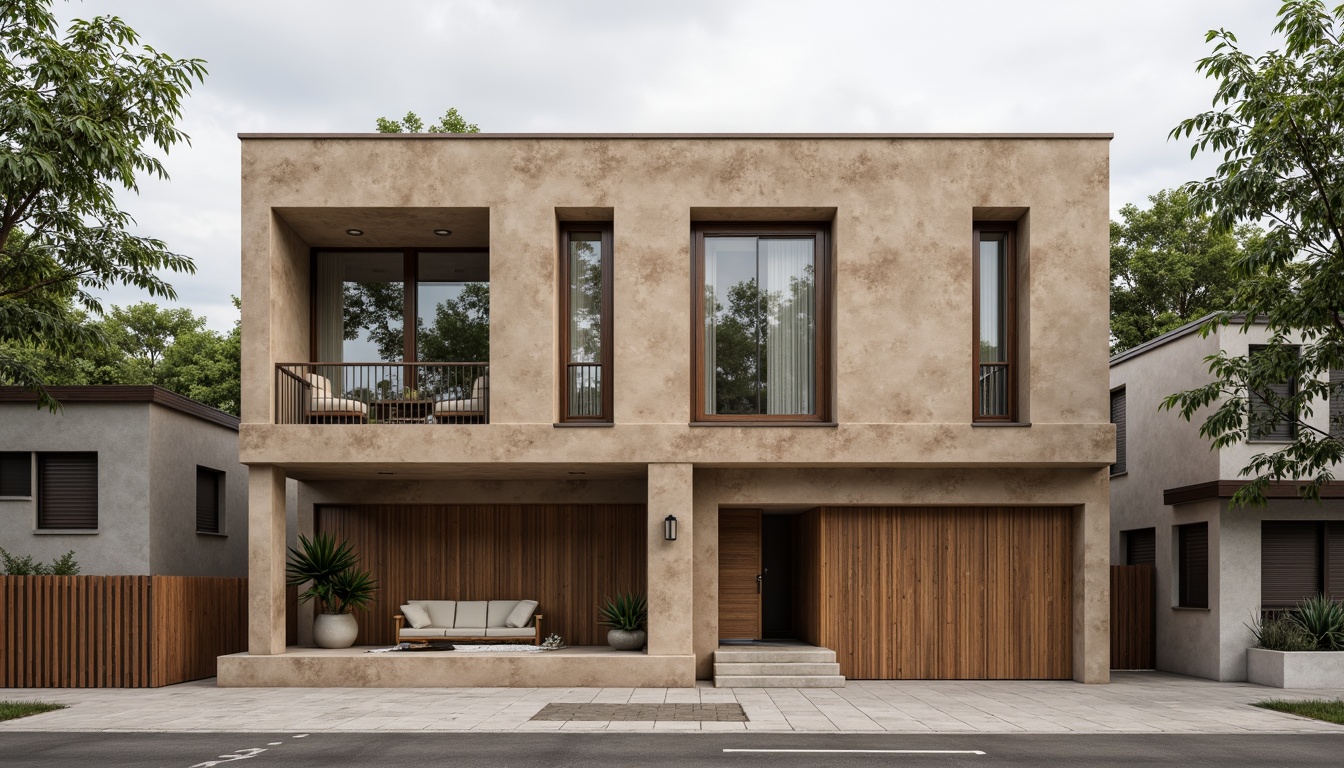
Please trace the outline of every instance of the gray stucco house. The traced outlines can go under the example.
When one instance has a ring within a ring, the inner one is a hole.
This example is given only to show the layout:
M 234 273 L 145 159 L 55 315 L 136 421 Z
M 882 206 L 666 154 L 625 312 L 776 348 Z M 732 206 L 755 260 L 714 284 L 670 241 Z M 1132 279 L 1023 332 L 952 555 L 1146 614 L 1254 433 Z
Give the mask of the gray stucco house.
M 38 406 L 34 394 L 12 387 L 0 387 L 0 546 L 14 555 L 31 555 L 46 563 L 72 549 L 84 575 L 247 576 L 247 476 L 238 459 L 238 418 L 158 387 L 140 386 L 51 387 L 50 392 L 64 407 L 54 414 Z
M 1156 667 L 1163 670 L 1223 681 L 1247 680 L 1246 651 L 1254 642 L 1248 623 L 1261 611 L 1292 607 L 1302 598 L 1324 592 L 1344 601 L 1344 482 L 1332 482 L 1322 489 L 1320 503 L 1299 498 L 1295 483 L 1272 485 L 1265 508 L 1231 508 L 1230 497 L 1247 482 L 1239 473 L 1253 454 L 1274 451 L 1295 438 L 1295 425 L 1282 423 L 1241 444 L 1214 451 L 1198 432 L 1206 412 L 1188 422 L 1158 406 L 1166 396 L 1202 385 L 1211 379 L 1204 358 L 1225 349 L 1230 355 L 1253 355 L 1269 336 L 1263 325 L 1229 325 L 1206 337 L 1198 333 L 1203 318 L 1113 357 L 1110 362 L 1111 420 L 1117 427 L 1117 462 L 1111 467 L 1111 554 L 1114 565 L 1153 563 L 1156 571 Z M 1310 426 L 1339 434 L 1344 418 L 1344 403 L 1332 402 L 1328 408 L 1318 406 L 1306 420 Z M 1334 370 L 1332 380 L 1344 374 Z

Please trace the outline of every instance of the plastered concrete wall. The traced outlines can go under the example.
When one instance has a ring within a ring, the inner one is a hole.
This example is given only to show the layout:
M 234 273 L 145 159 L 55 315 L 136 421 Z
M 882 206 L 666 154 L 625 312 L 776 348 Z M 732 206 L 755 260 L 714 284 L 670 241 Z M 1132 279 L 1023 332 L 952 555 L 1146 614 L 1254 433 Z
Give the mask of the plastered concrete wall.
M 247 573 L 247 470 L 237 459 L 237 431 L 212 423 L 203 421 L 168 408 L 153 406 L 150 410 L 150 438 L 152 533 L 151 567 L 154 574 L 170 575 L 246 577 Z M 224 506 L 221 535 L 197 534 L 195 518 L 197 465 L 225 472 Z
M 54 414 L 29 403 L 0 403 L 0 451 L 44 452 L 91 451 L 98 453 L 99 528 L 96 534 L 47 533 L 37 531 L 37 495 L 36 460 L 32 485 L 33 496 L 29 499 L 0 501 L 0 546 L 15 555 L 29 555 L 46 563 L 72 549 L 84 575 L 147 575 L 151 573 L 150 496 L 150 403 L 67 403 L 62 410 Z

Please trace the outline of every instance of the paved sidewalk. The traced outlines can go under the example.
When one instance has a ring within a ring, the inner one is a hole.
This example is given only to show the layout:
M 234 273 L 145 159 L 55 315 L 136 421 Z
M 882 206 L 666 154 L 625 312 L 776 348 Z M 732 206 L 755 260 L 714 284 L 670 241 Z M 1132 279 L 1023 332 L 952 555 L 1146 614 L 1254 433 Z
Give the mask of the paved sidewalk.
M 209 680 L 158 689 L 0 689 L 0 700 L 41 700 L 68 704 L 70 709 L 0 723 L 0 731 L 202 731 L 206 732 L 493 731 L 742 731 L 948 733 L 1182 733 L 1333 732 L 1344 736 L 1344 727 L 1252 707 L 1250 703 L 1272 698 L 1344 698 L 1344 690 L 1280 690 L 1242 683 L 1220 683 L 1160 673 L 1115 673 L 1109 686 L 1046 681 L 850 681 L 844 689 L 718 689 L 704 685 L 693 689 L 525 688 L 387 689 L 218 688 Z M 531 720 L 549 703 L 644 704 L 741 704 L 748 722 Z

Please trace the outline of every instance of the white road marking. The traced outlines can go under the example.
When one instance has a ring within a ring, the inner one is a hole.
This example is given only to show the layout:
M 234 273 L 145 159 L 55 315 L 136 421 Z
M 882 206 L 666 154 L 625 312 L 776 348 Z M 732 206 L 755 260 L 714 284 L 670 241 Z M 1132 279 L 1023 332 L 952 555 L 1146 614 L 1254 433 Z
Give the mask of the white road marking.
M 248 748 L 250 749 L 237 750 L 234 754 L 220 755 L 220 759 L 198 763 L 189 768 L 212 768 L 220 764 L 234 761 L 252 758 L 268 750 L 262 748 Z
M 293 738 L 304 738 L 308 736 L 309 734 L 304 733 L 306 734 L 299 734 L 294 736 Z
M 267 744 L 269 745 L 267 746 L 277 746 L 282 745 L 282 742 L 272 742 Z
M 893 749 L 753 749 L 747 748 L 733 749 L 722 749 L 726 753 L 858 753 L 881 754 L 954 754 L 985 755 L 985 752 L 978 750 L 927 750 L 913 749 L 909 750 Z

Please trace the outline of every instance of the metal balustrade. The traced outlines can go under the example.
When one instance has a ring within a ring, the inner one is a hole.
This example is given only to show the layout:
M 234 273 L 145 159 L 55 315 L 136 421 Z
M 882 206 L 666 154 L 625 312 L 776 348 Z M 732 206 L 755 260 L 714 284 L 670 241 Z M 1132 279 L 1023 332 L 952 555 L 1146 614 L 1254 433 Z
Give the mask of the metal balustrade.
M 275 424 L 489 424 L 489 363 L 339 363 L 277 363 L 275 389 Z

